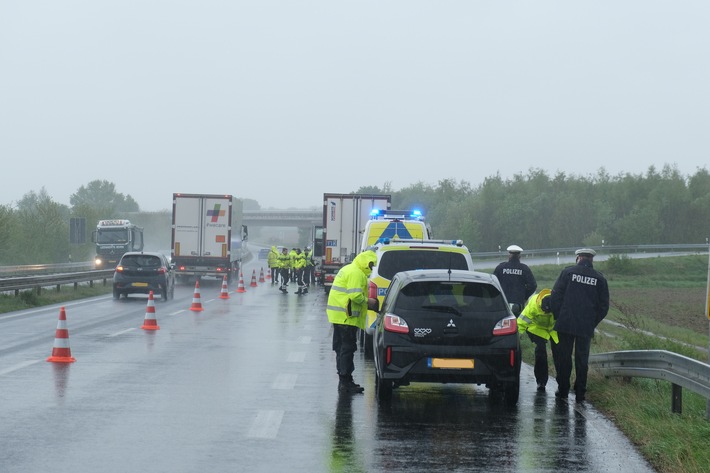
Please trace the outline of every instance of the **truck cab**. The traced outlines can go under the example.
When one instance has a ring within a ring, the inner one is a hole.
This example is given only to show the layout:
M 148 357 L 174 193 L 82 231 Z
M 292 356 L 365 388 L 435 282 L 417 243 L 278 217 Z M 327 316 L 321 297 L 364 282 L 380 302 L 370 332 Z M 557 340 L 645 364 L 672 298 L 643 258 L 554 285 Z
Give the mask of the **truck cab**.
M 95 269 L 110 269 L 116 266 L 124 253 L 131 251 L 142 251 L 144 247 L 143 228 L 133 224 L 128 220 L 124 219 L 107 219 L 98 221 L 96 229 L 92 233 L 92 240 L 96 245 Z

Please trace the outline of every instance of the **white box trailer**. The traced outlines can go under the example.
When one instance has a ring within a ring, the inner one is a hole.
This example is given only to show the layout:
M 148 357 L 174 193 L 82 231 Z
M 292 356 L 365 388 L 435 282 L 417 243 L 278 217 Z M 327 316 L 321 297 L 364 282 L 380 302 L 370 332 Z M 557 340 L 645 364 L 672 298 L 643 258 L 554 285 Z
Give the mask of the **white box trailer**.
M 173 198 L 172 223 L 172 260 L 175 265 L 178 278 L 181 282 L 206 278 L 224 279 L 225 274 L 230 282 L 238 273 L 242 257 L 246 244 L 244 229 L 242 225 L 243 217 L 243 202 L 231 195 L 203 194 L 186 194 L 174 193 Z
M 321 280 L 327 293 L 330 289 L 335 275 L 340 268 L 351 261 L 359 251 L 364 229 L 373 210 L 388 210 L 391 206 L 391 194 L 346 194 L 324 193 L 323 205 L 324 251 L 321 267 Z

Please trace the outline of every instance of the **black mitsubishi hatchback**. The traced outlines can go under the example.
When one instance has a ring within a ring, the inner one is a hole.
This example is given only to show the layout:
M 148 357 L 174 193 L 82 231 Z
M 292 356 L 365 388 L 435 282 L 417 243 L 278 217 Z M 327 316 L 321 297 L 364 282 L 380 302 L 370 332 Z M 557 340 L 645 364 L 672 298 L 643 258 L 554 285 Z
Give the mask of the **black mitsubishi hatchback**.
M 115 270 L 113 278 L 113 298 L 118 300 L 122 294 L 126 297 L 130 294 L 148 294 L 152 291 L 164 301 L 174 297 L 175 275 L 174 267 L 162 253 L 154 252 L 127 252 L 121 258 Z
M 520 380 L 521 352 L 516 317 L 507 303 L 497 279 L 490 274 L 459 270 L 418 270 L 397 273 L 393 278 L 378 315 L 373 341 L 376 373 L 375 388 L 379 401 L 391 401 L 393 388 L 408 385 L 412 382 L 455 383 L 470 383 L 488 386 L 492 399 L 505 399 L 506 403 L 513 405 L 518 401 Z

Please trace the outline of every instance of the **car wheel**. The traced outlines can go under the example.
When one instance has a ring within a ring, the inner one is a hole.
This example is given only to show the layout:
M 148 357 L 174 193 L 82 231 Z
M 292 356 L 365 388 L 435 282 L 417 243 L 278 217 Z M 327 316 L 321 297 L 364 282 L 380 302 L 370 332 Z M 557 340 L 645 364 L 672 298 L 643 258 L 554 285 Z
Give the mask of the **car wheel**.
M 113 292 L 113 298 L 114 300 L 118 300 L 120 297 L 120 292 L 116 289 L 114 287 Z
M 364 335 L 363 343 L 364 351 L 364 355 L 365 359 L 374 359 L 373 342 L 373 335 L 363 331 Z
M 390 401 L 392 397 L 393 386 L 393 382 L 390 380 L 380 378 L 376 372 L 375 384 L 375 388 L 376 394 L 378 400 L 384 402 Z
M 504 388 L 504 397 L 506 405 L 513 406 L 517 404 L 519 399 L 519 382 L 515 382 L 508 385 Z

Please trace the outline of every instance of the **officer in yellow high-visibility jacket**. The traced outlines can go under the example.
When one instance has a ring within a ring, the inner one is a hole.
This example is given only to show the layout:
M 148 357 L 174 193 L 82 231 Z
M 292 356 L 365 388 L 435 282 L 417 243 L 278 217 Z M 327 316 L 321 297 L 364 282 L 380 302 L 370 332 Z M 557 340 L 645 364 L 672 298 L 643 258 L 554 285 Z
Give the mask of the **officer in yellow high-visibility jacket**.
M 368 299 L 368 277 L 376 263 L 378 257 L 373 250 L 366 250 L 357 255 L 352 262 L 342 267 L 336 275 L 328 296 L 326 311 L 329 322 L 333 324 L 333 343 L 332 347 L 336 354 L 336 366 L 340 381 L 338 391 L 346 393 L 363 393 L 363 388 L 354 382 L 352 375 L 354 368 L 354 354 L 357 349 L 357 337 L 359 329 L 364 329 L 368 307 L 372 310 L 378 310 L 378 300 L 373 298 Z
M 520 333 L 526 332 L 531 340 L 535 345 L 535 356 L 534 371 L 538 391 L 544 391 L 549 377 L 547 349 L 547 340 L 551 340 L 553 363 L 555 359 L 556 346 L 559 341 L 557 333 L 554 329 L 555 320 L 549 306 L 551 290 L 546 288 L 537 293 L 530 296 L 525 307 L 518 318 L 517 322 Z

